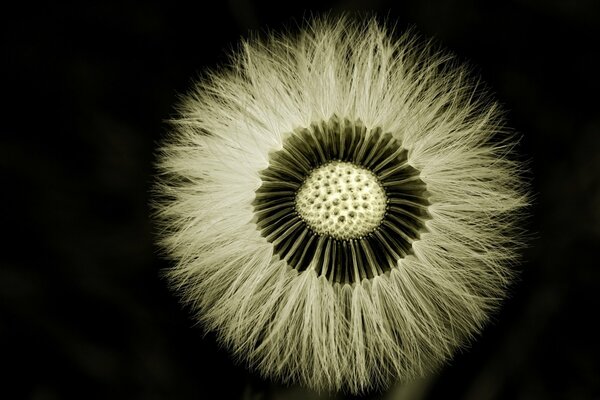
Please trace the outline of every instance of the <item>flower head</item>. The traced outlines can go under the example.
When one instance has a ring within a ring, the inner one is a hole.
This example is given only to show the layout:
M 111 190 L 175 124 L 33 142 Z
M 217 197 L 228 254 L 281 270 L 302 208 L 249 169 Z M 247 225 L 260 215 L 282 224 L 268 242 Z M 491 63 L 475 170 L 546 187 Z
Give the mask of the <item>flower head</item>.
M 465 67 L 408 34 L 396 38 L 374 20 L 358 22 L 344 18 L 337 20 L 315 19 L 297 36 L 273 36 L 265 41 L 248 41 L 233 55 L 231 68 L 216 71 L 199 83 L 182 104 L 172 132 L 161 148 L 157 189 L 157 215 L 164 230 L 161 243 L 176 263 L 168 275 L 174 287 L 207 329 L 216 331 L 220 339 L 237 357 L 265 375 L 319 389 L 358 392 L 415 377 L 435 368 L 482 328 L 489 314 L 503 297 L 520 239 L 515 225 L 526 202 L 518 163 L 508 158 L 515 140 L 503 124 L 499 107 L 476 86 Z

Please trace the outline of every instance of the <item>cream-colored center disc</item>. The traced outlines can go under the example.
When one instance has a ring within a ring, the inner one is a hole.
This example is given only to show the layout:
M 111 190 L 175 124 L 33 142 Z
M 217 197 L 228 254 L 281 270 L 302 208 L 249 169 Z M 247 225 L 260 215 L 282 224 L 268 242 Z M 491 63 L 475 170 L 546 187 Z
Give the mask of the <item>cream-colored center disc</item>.
M 367 169 L 348 162 L 332 161 L 313 170 L 298 191 L 295 198 L 295 206 L 299 215 L 316 233 L 333 237 L 339 239 L 348 239 L 359 238 L 373 231 L 381 222 L 385 214 L 387 198 L 386 194 L 377 177 Z

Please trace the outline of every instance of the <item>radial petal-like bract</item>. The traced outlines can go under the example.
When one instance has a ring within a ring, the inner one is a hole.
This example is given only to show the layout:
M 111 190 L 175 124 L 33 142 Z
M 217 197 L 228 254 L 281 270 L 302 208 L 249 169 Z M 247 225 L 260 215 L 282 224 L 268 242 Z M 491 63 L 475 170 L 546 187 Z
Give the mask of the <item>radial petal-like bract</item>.
M 521 242 L 518 226 L 526 200 L 520 165 L 511 155 L 515 136 L 504 125 L 500 109 L 467 70 L 450 55 L 418 40 L 411 33 L 396 36 L 375 20 L 313 19 L 298 33 L 244 41 L 228 66 L 208 74 L 181 103 L 172 131 L 160 148 L 155 203 L 163 247 L 175 265 L 167 272 L 171 284 L 206 329 L 215 331 L 222 344 L 251 368 L 278 381 L 295 382 L 319 390 L 341 390 L 356 393 L 416 377 L 435 369 L 478 332 L 504 295 Z

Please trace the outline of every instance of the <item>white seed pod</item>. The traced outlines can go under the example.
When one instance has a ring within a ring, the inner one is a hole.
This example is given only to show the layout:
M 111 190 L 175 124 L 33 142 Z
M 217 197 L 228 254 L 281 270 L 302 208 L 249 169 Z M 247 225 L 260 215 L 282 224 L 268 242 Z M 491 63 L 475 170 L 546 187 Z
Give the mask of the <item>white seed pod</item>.
M 160 148 L 155 208 L 161 231 L 160 243 L 175 263 L 167 274 L 173 287 L 207 330 L 214 330 L 222 343 L 239 359 L 267 377 L 286 382 L 295 382 L 318 390 L 341 390 L 356 393 L 416 377 L 436 368 L 480 329 L 504 295 L 521 242 L 517 227 L 526 199 L 519 163 L 509 158 L 515 136 L 504 126 L 499 108 L 474 82 L 467 70 L 449 55 L 417 40 L 409 33 L 396 38 L 375 20 L 360 21 L 343 19 L 314 19 L 297 35 L 272 36 L 265 40 L 245 41 L 232 58 L 232 66 L 215 71 L 199 83 L 181 104 L 172 132 Z

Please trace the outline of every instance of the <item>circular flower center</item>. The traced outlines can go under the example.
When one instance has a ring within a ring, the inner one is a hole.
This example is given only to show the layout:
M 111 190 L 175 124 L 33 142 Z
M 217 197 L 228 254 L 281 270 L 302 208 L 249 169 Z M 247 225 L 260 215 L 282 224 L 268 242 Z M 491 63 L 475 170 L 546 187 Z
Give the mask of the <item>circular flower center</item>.
M 400 260 L 413 252 L 412 244 L 426 230 L 425 221 L 430 218 L 428 210 L 429 204 L 426 184 L 419 178 L 420 172 L 408 163 L 408 152 L 394 136 L 378 127 L 367 129 L 360 120 L 353 121 L 333 116 L 328 120 L 316 122 L 305 128 L 297 128 L 287 136 L 281 149 L 269 153 L 269 167 L 258 172 L 262 183 L 255 193 L 253 204 L 256 224 L 262 236 L 273 245 L 273 253 L 298 271 L 313 270 L 333 283 L 354 283 L 380 275 L 396 267 Z
M 295 207 L 302 220 L 310 226 L 316 233 L 333 237 L 337 239 L 346 239 L 359 238 L 368 234 L 378 227 L 385 215 L 387 198 L 386 194 L 377 177 L 367 169 L 348 162 L 332 161 L 313 170 L 298 191 L 295 198 Z

